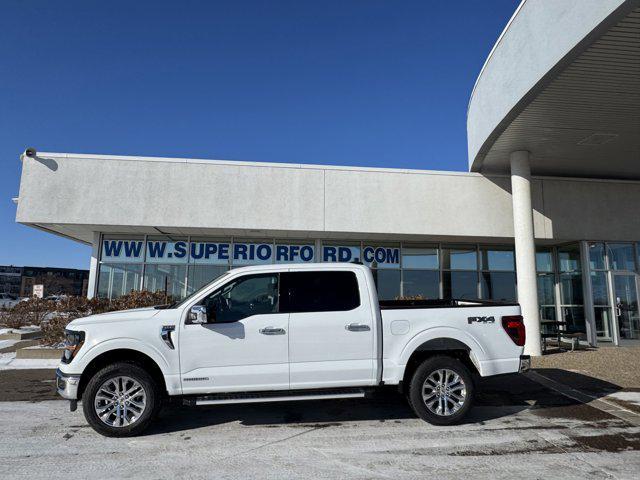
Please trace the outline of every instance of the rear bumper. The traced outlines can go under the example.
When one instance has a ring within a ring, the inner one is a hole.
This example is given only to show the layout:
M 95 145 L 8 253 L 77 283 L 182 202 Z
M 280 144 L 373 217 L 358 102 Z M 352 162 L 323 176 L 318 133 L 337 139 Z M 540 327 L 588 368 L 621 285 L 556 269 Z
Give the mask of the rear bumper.
M 531 357 L 528 355 L 521 355 L 520 358 L 519 369 L 519 373 L 523 373 L 528 371 L 531 367 Z
M 64 398 L 70 400 L 77 400 L 78 390 L 80 379 L 80 375 L 72 375 L 66 374 L 57 369 L 56 372 L 56 385 L 57 393 Z

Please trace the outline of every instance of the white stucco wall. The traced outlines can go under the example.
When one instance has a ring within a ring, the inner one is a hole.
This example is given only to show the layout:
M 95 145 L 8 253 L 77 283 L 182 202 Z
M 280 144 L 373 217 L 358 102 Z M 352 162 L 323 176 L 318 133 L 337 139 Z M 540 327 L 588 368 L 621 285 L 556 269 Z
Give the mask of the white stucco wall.
M 513 237 L 512 203 L 509 177 L 464 173 L 195 160 L 53 154 L 42 154 L 36 159 L 24 158 L 16 220 L 91 243 L 94 231 L 159 233 L 157 229 L 188 234 L 232 234 L 325 238 L 381 238 L 487 240 L 501 241 Z M 611 240 L 640 240 L 640 223 L 634 209 L 640 202 L 640 182 L 590 181 L 546 178 L 533 181 L 534 226 L 536 238 L 546 240 L 604 239 Z

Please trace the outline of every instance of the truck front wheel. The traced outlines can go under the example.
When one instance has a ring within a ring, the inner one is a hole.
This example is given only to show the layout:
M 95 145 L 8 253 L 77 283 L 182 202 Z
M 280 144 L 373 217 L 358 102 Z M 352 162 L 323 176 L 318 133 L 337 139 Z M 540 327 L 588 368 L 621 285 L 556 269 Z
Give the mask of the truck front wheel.
M 436 356 L 427 359 L 415 370 L 411 381 L 409 391 L 409 401 L 414 411 L 421 419 L 436 425 L 449 425 L 459 423 L 471 406 L 474 392 L 474 387 L 471 374 L 467 367 L 457 359 L 446 356 Z
M 85 418 L 95 431 L 103 435 L 113 437 L 124 437 L 138 435 L 150 425 L 160 407 L 160 397 L 156 383 L 150 374 L 136 364 L 123 362 L 110 365 L 97 372 L 88 383 L 83 395 L 82 402 Z

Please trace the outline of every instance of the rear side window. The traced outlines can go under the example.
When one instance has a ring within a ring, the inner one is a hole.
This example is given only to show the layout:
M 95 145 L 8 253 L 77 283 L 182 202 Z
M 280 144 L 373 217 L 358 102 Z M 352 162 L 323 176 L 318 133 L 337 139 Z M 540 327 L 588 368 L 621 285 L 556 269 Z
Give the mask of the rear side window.
M 281 274 L 281 312 L 289 312 L 293 313 L 308 312 L 344 311 L 356 309 L 360 304 L 360 299 L 357 279 L 354 272 L 342 271 L 323 271 L 319 272 L 293 272 Z

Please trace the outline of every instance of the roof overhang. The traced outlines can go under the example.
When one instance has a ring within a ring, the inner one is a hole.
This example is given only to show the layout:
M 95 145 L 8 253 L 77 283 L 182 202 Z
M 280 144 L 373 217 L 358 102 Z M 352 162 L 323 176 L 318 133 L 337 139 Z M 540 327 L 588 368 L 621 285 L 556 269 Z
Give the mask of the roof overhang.
M 523 1 L 503 32 L 482 69 L 471 97 L 467 121 L 470 171 L 487 173 L 509 173 L 509 152 L 526 149 L 532 153 L 532 173 L 539 175 L 603 178 L 640 179 L 640 0 L 564 0 L 556 2 Z

